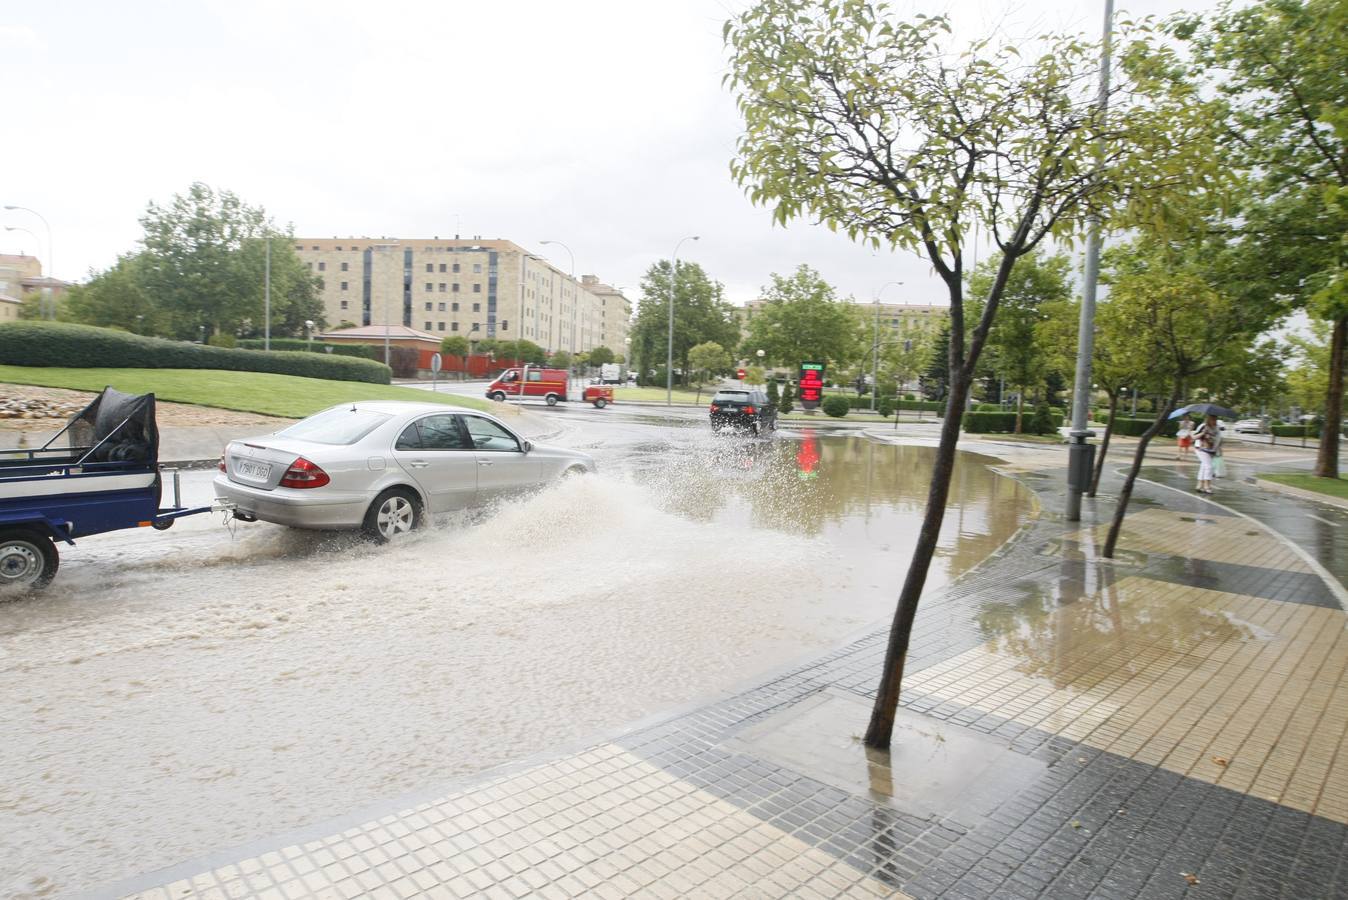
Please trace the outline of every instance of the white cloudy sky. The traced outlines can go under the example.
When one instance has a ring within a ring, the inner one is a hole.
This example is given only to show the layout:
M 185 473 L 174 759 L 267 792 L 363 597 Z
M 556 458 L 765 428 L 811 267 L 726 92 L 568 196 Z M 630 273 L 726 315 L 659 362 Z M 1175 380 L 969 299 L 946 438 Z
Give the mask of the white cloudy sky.
M 54 230 L 56 275 L 77 280 L 133 248 L 140 233 L 137 219 L 150 199 L 164 201 L 196 180 L 234 191 L 307 236 L 447 236 L 454 233 L 511 239 L 569 268 L 566 252 L 537 243 L 550 238 L 570 245 L 578 272 L 594 273 L 637 297 L 641 273 L 686 235 L 700 235 L 680 256 L 701 263 L 738 304 L 754 297 L 770 275 L 809 262 L 844 293 L 868 300 L 887 282 L 886 301 L 943 302 L 944 289 L 917 257 L 868 250 L 808 223 L 774 228 L 766 210 L 753 208 L 727 175 L 739 121 L 721 82 L 726 67 L 720 26 L 746 0 L 495 0 L 385 0 L 379 4 L 341 0 L 8 0 L 0 5 L 0 73 L 10 126 L 0 170 L 0 203 L 28 206 L 44 214 Z M 1098 34 L 1103 0 L 1062 0 L 1052 5 L 1001 0 L 943 0 L 961 32 L 1018 36 L 1063 27 Z M 1182 0 L 1135 0 L 1124 7 L 1133 14 L 1166 14 L 1182 7 Z M 27 213 L 0 211 L 0 224 L 33 228 L 47 257 L 45 229 Z M 0 250 L 35 252 L 39 245 L 25 233 L 0 231 Z

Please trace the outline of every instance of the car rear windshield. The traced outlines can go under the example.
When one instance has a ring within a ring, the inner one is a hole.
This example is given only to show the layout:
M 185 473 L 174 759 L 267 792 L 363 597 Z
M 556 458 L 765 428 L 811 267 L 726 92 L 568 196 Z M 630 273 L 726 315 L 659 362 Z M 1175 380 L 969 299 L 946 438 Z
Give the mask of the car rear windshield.
M 301 421 L 279 432 L 279 436 L 331 445 L 347 445 L 355 443 L 392 417 L 388 414 L 348 407 L 341 407 L 322 412 Z
M 749 392 L 718 391 L 714 397 L 712 402 L 732 402 L 749 403 L 751 398 Z

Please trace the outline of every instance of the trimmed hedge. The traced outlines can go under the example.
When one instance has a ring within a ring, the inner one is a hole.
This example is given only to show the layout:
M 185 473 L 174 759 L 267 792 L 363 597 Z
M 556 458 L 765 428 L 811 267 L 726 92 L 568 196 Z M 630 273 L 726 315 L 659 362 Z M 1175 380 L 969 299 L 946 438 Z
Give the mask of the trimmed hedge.
M 387 384 L 391 381 L 390 369 L 382 364 L 367 360 L 301 352 L 267 352 L 206 346 L 192 343 L 141 336 L 110 329 L 64 323 L 22 321 L 0 325 L 0 364 L 41 367 L 215 369 L 219 370 L 264 372 L 322 379 Z
M 946 404 L 941 401 L 930 401 L 905 399 L 898 402 L 898 409 L 903 410 L 918 411 L 944 412 Z
M 1138 437 L 1145 433 L 1154 423 L 1154 418 L 1132 417 L 1118 416 L 1112 430 L 1113 434 Z M 1166 421 L 1157 437 L 1175 437 L 1178 429 L 1179 419 L 1174 419 Z M 1109 419 L 1107 414 L 1102 417 L 1101 421 L 1108 423 Z
M 271 351 L 288 351 L 330 353 L 331 355 L 361 358 L 379 362 L 383 361 L 383 346 L 360 344 L 310 342 L 305 340 L 292 338 L 272 338 L 270 342 Z M 236 345 L 242 349 L 262 350 L 266 341 L 261 339 L 239 339 Z
M 997 410 L 981 411 L 977 409 L 964 413 L 960 425 L 964 431 L 972 433 L 1015 433 L 1016 410 L 1001 411 Z M 1039 414 L 1045 416 L 1041 430 L 1036 431 L 1036 410 L 1027 407 L 1023 412 L 1022 423 L 1022 433 L 1031 434 L 1054 434 L 1065 420 L 1060 408 L 1041 406 L 1048 412 Z
M 1271 426 L 1271 432 L 1275 437 L 1312 438 L 1318 438 L 1320 434 L 1320 428 L 1318 424 L 1313 423 L 1306 425 L 1282 425 L 1276 424 Z

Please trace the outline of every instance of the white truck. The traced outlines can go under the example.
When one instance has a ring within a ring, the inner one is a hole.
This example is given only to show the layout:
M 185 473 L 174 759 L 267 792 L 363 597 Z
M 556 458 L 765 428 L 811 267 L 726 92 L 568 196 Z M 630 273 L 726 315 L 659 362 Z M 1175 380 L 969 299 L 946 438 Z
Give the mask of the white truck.
M 607 363 L 601 365 L 600 381 L 604 384 L 620 384 L 624 381 L 623 369 L 622 365 L 618 363 Z

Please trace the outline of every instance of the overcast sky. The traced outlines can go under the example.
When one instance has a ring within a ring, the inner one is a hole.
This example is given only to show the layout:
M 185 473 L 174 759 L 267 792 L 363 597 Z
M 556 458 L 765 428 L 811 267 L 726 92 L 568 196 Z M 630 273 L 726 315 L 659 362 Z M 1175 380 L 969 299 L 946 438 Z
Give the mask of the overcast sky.
M 538 243 L 546 238 L 570 245 L 578 273 L 592 273 L 638 297 L 641 274 L 689 234 L 679 257 L 702 264 L 737 305 L 755 297 L 770 275 L 808 262 L 844 294 L 869 301 L 883 285 L 887 302 L 944 302 L 944 289 L 922 261 L 911 255 L 870 251 L 808 223 L 774 227 L 766 210 L 753 208 L 727 174 L 740 122 L 721 81 L 726 67 L 720 27 L 744 0 L 525 0 L 356 3 L 352 0 L 120 0 L 12 0 L 0 6 L 0 82 L 6 85 L 8 132 L 0 178 L 0 203 L 32 207 L 51 221 L 58 277 L 80 280 L 134 248 L 147 201 L 166 201 L 198 180 L 239 194 L 303 236 L 446 237 L 455 233 L 512 240 L 569 269 L 567 252 Z M 1047 12 L 1040 3 L 953 0 L 946 7 L 962 33 L 1019 36 L 1066 28 L 1099 34 L 1103 0 L 1063 0 Z M 0 224 L 32 228 L 47 262 L 46 230 L 38 220 L 20 211 L 0 211 Z M 0 231 L 0 250 L 34 253 L 39 244 L 25 233 Z M 1167 14 L 1182 7 L 1176 0 L 1137 0 L 1126 7 L 1133 14 Z

